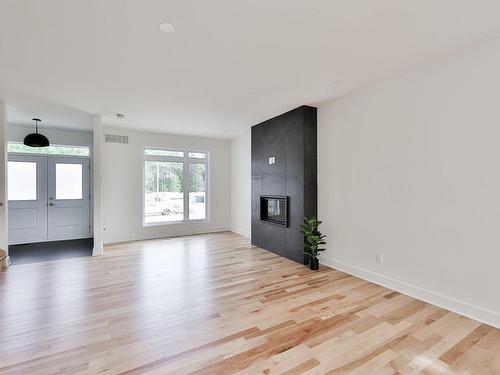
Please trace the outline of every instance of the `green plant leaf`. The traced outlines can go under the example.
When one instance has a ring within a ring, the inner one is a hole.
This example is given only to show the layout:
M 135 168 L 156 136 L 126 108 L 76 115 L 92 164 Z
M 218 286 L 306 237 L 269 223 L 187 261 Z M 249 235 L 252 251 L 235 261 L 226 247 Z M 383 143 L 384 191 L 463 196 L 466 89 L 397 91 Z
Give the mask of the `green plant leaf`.
M 320 248 L 320 246 L 326 244 L 326 236 L 321 233 L 318 228 L 322 221 L 318 220 L 315 216 L 308 217 L 310 218 L 305 217 L 303 223 L 304 224 L 300 224 L 301 232 L 304 236 L 304 241 L 303 245 L 304 253 L 316 258 L 319 253 L 326 250 L 325 248 Z

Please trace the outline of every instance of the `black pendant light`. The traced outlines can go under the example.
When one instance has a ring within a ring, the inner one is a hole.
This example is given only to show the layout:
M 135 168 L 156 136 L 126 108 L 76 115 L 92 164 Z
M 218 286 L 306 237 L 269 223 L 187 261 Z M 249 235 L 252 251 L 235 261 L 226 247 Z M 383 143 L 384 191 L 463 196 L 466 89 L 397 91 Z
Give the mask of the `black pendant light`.
M 49 141 L 46 136 L 43 135 L 38 133 L 38 126 L 40 121 L 41 123 L 41 119 L 36 118 L 31 119 L 35 122 L 36 132 L 34 133 L 28 134 L 24 139 L 24 145 L 32 147 L 46 147 L 50 145 Z

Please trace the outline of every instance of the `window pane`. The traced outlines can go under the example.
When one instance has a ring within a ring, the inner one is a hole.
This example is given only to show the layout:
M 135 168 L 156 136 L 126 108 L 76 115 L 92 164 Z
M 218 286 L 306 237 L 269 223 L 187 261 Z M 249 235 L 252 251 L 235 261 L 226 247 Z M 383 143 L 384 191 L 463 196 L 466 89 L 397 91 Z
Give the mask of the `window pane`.
M 206 212 L 205 208 L 206 202 L 206 164 L 202 164 L 190 163 L 189 166 L 189 220 L 202 220 L 206 218 Z
M 82 187 L 83 189 L 82 174 L 82 164 L 78 164 L 56 163 L 56 200 L 81 199 L 83 198 L 83 194 Z
M 189 152 L 188 155 L 189 158 L 198 158 L 205 159 L 206 157 L 206 153 L 200 152 Z
M 14 201 L 17 200 L 37 200 L 37 162 L 26 162 L 8 161 L 8 200 Z
M 8 152 L 12 153 L 15 152 L 19 153 L 42 154 L 59 155 L 82 156 L 90 156 L 90 148 L 87 146 L 81 146 L 59 145 L 52 145 L 45 147 L 38 148 L 26 146 L 24 144 L 15 142 L 8 142 Z
M 181 151 L 165 150 L 157 149 L 145 149 L 145 155 L 150 156 L 162 156 L 179 157 L 183 157 L 185 152 Z
M 183 174 L 183 163 L 176 162 L 145 161 L 145 212 L 144 223 L 153 223 L 180 221 L 184 221 Z

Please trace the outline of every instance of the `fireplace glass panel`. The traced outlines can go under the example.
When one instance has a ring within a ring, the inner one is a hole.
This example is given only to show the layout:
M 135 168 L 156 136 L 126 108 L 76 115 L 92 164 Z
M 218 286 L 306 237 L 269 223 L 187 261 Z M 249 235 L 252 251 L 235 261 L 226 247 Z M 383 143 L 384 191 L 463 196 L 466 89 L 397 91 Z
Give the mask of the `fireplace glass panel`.
M 280 199 L 268 199 L 267 202 L 267 213 L 268 219 L 278 221 L 284 221 L 285 219 L 284 205 L 284 201 Z
M 270 222 L 281 225 L 286 226 L 287 222 L 287 197 L 261 197 L 261 220 Z

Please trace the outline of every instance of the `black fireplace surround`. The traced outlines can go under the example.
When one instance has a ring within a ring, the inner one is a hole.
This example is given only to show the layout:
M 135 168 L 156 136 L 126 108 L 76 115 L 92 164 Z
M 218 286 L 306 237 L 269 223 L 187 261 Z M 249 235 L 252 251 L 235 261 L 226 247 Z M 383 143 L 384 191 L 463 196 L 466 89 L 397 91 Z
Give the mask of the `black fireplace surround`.
M 304 217 L 317 216 L 317 111 L 315 107 L 302 106 L 256 125 L 252 127 L 252 158 L 251 162 L 252 176 L 252 244 L 298 262 L 303 263 L 303 236 L 300 230 Z
M 284 196 L 260 196 L 260 216 L 261 220 L 277 225 L 288 227 L 288 197 Z

